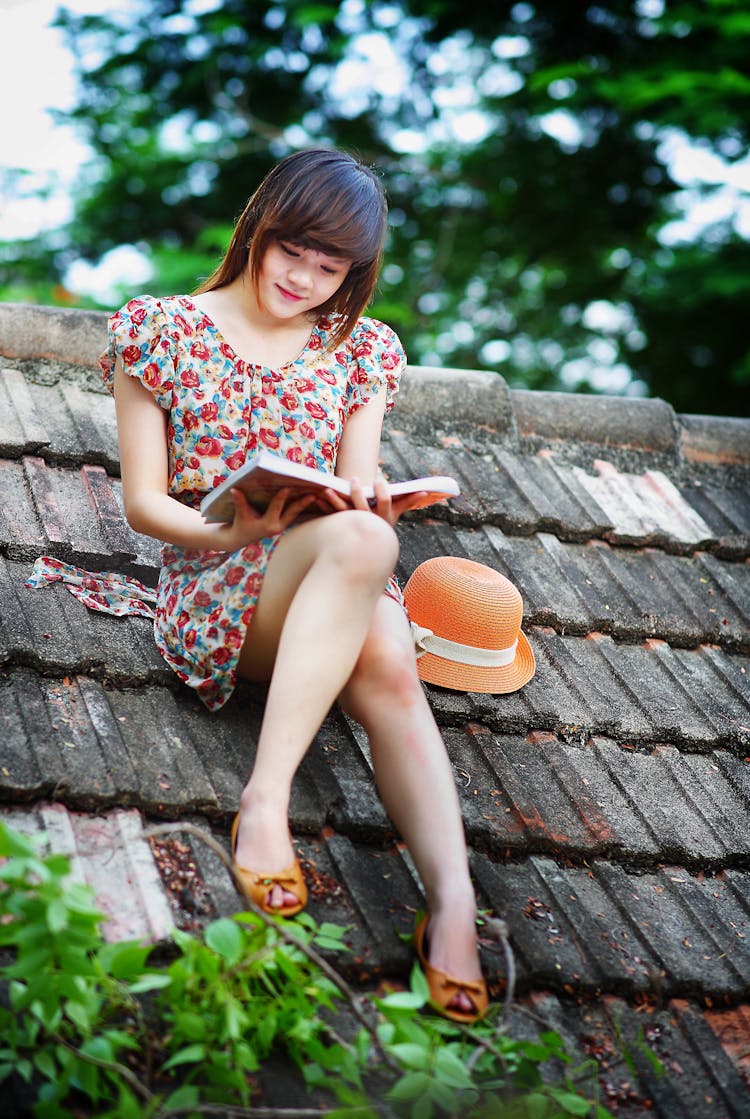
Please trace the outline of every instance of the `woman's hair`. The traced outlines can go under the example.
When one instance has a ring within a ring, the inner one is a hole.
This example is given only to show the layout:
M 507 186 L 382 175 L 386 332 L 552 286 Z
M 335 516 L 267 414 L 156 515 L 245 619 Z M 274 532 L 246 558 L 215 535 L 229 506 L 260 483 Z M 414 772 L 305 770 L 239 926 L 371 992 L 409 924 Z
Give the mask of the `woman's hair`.
M 338 313 L 342 318 L 332 337 L 332 347 L 340 344 L 350 333 L 372 296 L 380 268 L 387 227 L 387 206 L 383 189 L 374 172 L 348 154 L 331 149 L 312 149 L 298 152 L 286 157 L 268 173 L 248 202 L 236 225 L 228 250 L 220 266 L 197 289 L 196 294 L 224 287 L 245 271 L 249 259 L 251 280 L 257 293 L 260 270 L 265 251 L 271 241 L 282 240 L 352 262 L 347 275 L 335 294 L 316 310 L 316 314 Z

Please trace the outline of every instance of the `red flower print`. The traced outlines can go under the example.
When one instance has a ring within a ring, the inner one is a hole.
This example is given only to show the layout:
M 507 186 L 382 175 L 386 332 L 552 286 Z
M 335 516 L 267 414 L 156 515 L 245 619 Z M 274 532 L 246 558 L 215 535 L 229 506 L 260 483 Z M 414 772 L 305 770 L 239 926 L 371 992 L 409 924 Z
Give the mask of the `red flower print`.
M 192 336 L 193 332 L 192 326 L 188 322 L 180 313 L 175 313 L 174 318 L 175 324 L 179 327 L 186 336 Z
M 304 464 L 314 469 L 318 469 L 318 464 L 313 454 L 312 453 L 308 453 L 304 460 Z
M 297 392 L 302 393 L 315 391 L 315 383 L 310 379 L 298 378 L 294 381 Z
M 205 344 L 201 341 L 197 340 L 191 344 L 189 352 L 192 356 L 201 360 L 207 359 L 210 355 L 209 351 Z
M 230 427 L 225 424 L 220 424 L 218 430 L 218 432 L 221 437 L 225 439 L 233 439 L 233 433 Z
M 222 610 L 221 604 L 211 612 L 208 618 L 209 623 L 213 624 L 217 622 L 221 616 Z M 220 592 L 221 588 L 217 587 L 217 593 Z
M 213 652 L 212 657 L 214 664 L 218 666 L 222 666 L 228 663 L 232 655 L 229 649 L 225 647 L 220 647 Z
M 244 577 L 246 570 L 243 566 L 239 566 L 230 567 L 225 577 L 225 585 L 232 586 L 238 585 Z
M 299 403 L 297 398 L 294 394 L 286 392 L 278 398 L 283 407 L 290 410 L 297 408 Z
M 194 470 L 198 470 L 201 464 L 199 459 L 195 456 L 190 456 L 187 461 L 188 469 Z
M 266 446 L 272 449 L 278 449 L 280 442 L 279 437 L 271 430 L 267 428 L 261 427 L 260 432 L 260 441 Z
M 308 342 L 307 348 L 311 350 L 317 350 L 322 348 L 322 341 L 317 332 L 314 332 L 310 338 Z
M 284 415 L 282 418 L 282 422 L 283 428 L 286 433 L 290 433 L 296 429 L 297 425 L 297 420 L 290 416 Z
M 222 453 L 222 445 L 219 439 L 203 436 L 197 443 L 195 447 L 196 454 L 205 457 L 221 457 Z
M 176 623 L 178 629 L 182 629 L 186 626 L 190 619 L 188 612 L 183 609 L 178 616 Z
M 315 438 L 315 433 L 313 428 L 304 420 L 299 426 L 299 432 L 304 438 L 312 440 Z
M 258 410 L 264 410 L 266 407 L 266 401 L 263 396 L 254 394 L 251 398 L 251 405 L 253 409 Z
M 204 608 L 210 606 L 212 602 L 211 598 L 204 590 L 198 590 L 193 597 L 193 601 L 196 606 Z
M 319 403 L 312 401 L 307 401 L 304 405 L 305 409 L 313 419 L 320 420 L 324 420 L 326 417 L 326 411 Z
M 385 350 L 381 357 L 381 364 L 383 369 L 389 371 L 395 369 L 400 363 L 400 358 L 398 354 L 393 351 Z
M 332 443 L 326 443 L 322 445 L 321 450 L 323 456 L 328 463 L 333 463 L 335 458 L 335 449 Z
M 252 596 L 258 595 L 262 585 L 263 578 L 260 572 L 254 572 L 249 575 L 244 584 L 244 590 L 247 595 Z
M 219 407 L 217 403 L 213 402 L 207 402 L 201 406 L 200 413 L 202 419 L 208 423 L 217 419 L 219 411 Z
M 187 649 L 192 649 L 196 642 L 197 635 L 195 629 L 189 629 L 183 633 L 183 640 L 184 644 Z
M 151 361 L 144 369 L 142 380 L 145 385 L 151 387 L 158 387 L 160 383 L 160 373 L 158 365 Z
M 131 300 L 127 306 L 127 310 L 130 312 L 131 322 L 137 326 L 141 326 L 145 320 L 147 313 L 146 307 L 139 300 Z
M 240 649 L 243 643 L 243 635 L 240 630 L 235 628 L 227 631 L 225 639 L 230 648 L 235 649 Z
M 126 365 L 133 365 L 141 358 L 141 350 L 139 346 L 133 345 L 129 345 L 123 348 L 122 355 L 123 363 Z
M 226 458 L 225 463 L 226 467 L 230 472 L 238 469 L 245 463 L 245 455 L 244 451 L 237 451 Z
M 251 432 L 248 437 L 248 443 L 247 445 L 248 451 L 252 451 L 257 448 L 258 442 L 257 435 L 253 432 Z
M 303 454 L 300 447 L 293 447 L 286 452 L 286 458 L 292 462 L 301 463 L 303 458 Z
M 194 430 L 198 427 L 200 422 L 198 416 L 193 412 L 189 410 L 185 410 L 182 417 L 182 422 L 185 430 L 189 431 Z
M 333 372 L 326 368 L 320 368 L 315 371 L 317 376 L 319 377 L 327 383 L 334 386 L 337 382 L 336 376 Z
M 183 387 L 190 388 L 198 388 L 200 381 L 197 373 L 194 369 L 190 368 L 180 373 L 180 382 Z
M 354 348 L 354 355 L 357 357 L 365 357 L 371 355 L 372 351 L 372 344 L 368 341 L 362 341 Z
M 261 387 L 263 392 L 272 396 L 274 392 L 274 386 L 273 379 L 268 376 L 263 376 L 261 379 Z
M 222 355 L 229 360 L 233 360 L 234 356 L 234 352 L 228 344 L 224 342 L 219 342 L 219 349 Z

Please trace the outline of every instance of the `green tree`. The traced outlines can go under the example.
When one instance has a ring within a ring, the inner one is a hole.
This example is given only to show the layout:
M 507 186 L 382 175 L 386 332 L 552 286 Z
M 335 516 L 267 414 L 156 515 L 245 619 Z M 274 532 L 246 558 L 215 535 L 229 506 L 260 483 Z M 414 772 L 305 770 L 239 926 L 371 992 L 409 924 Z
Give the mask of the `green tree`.
M 147 245 L 156 271 L 151 291 L 188 290 L 215 265 L 245 198 L 272 161 L 308 143 L 336 144 L 359 152 L 382 171 L 391 200 L 393 233 L 375 310 L 400 331 L 413 362 L 500 370 L 512 384 L 543 388 L 649 388 L 682 410 L 743 414 L 747 408 L 750 362 L 744 327 L 749 247 L 728 220 L 673 244 L 664 229 L 677 214 L 678 184 L 670 177 L 666 140 L 682 137 L 731 163 L 747 151 L 750 16 L 736 0 L 605 0 L 598 4 L 564 5 L 548 0 L 470 5 L 454 0 L 212 0 L 135 0 L 135 13 L 59 17 L 79 58 L 80 104 L 73 114 L 96 153 L 72 224 L 52 263 L 59 277 L 75 254 L 94 260 L 123 241 Z M 5 281 L 19 268 L 8 261 Z

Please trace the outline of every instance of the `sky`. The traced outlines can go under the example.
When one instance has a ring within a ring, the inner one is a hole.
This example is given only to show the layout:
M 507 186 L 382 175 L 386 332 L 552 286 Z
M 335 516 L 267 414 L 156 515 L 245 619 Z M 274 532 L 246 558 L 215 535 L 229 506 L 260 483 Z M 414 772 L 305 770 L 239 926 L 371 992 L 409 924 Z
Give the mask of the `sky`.
M 59 5 L 56 0 L 0 0 L 0 40 L 3 44 L 3 63 L 0 69 L 0 104 L 13 107 L 10 113 L 4 110 L 0 127 L 0 167 L 25 167 L 30 173 L 28 187 L 48 182 L 50 174 L 57 177 L 60 188 L 49 202 L 17 201 L 0 209 L 0 238 L 32 236 L 41 226 L 54 227 L 70 215 L 68 190 L 86 156 L 86 149 L 72 130 L 55 124 L 46 111 L 48 107 L 67 109 L 74 104 L 75 87 L 70 55 L 63 43 L 62 32 L 49 26 Z M 107 7 L 105 0 L 76 0 L 75 7 L 83 11 L 102 11 Z
M 90 153 L 71 127 L 54 123 L 49 109 L 70 109 L 76 101 L 72 59 L 60 31 L 50 26 L 60 0 L 0 0 L 0 41 L 3 45 L 3 64 L 0 68 L 0 104 L 13 107 L 0 119 L 0 175 L 7 168 L 24 168 L 22 195 L 4 199 L 0 211 L 0 239 L 24 238 L 62 224 L 71 216 L 71 189 Z M 687 145 L 678 133 L 669 133 L 663 138 L 663 156 L 682 189 L 675 200 L 682 209 L 661 233 L 665 245 L 692 239 L 704 226 L 718 220 L 730 220 L 741 235 L 750 239 L 750 156 L 730 166 L 709 151 Z M 114 251 L 97 269 L 80 261 L 66 278 L 67 285 L 83 295 L 95 288 L 100 296 L 110 281 L 139 283 L 149 277 L 142 257 L 133 248 Z M 576 122 L 564 112 L 550 114 L 544 128 L 564 143 L 575 143 Z M 78 12 L 97 13 L 123 8 L 122 0 L 66 0 L 66 6 Z M 36 187 L 53 186 L 45 200 L 22 197 Z

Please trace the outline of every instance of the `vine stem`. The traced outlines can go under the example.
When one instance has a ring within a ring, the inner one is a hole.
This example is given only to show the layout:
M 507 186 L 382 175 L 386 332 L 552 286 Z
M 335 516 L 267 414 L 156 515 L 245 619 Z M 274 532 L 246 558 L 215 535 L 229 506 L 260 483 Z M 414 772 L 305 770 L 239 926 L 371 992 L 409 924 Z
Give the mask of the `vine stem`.
M 467 1071 L 472 1072 L 483 1052 L 489 1051 L 498 1056 L 505 1068 L 506 1063 L 503 1055 L 493 1044 L 494 1039 L 505 1033 L 515 996 L 516 974 L 515 958 L 509 939 L 509 930 L 505 921 L 495 918 L 486 918 L 484 922 L 484 931 L 488 937 L 502 947 L 505 959 L 506 977 L 506 987 L 502 1017 L 493 1037 L 486 1040 L 472 1035 L 478 1044 L 467 1063 Z
M 55 1041 L 66 1049 L 75 1054 L 77 1058 L 96 1067 L 116 1074 L 122 1078 L 145 1103 L 153 1103 L 154 1095 L 146 1085 L 127 1066 L 115 1061 L 110 1061 L 84 1052 L 72 1044 L 59 1034 L 53 1034 Z

